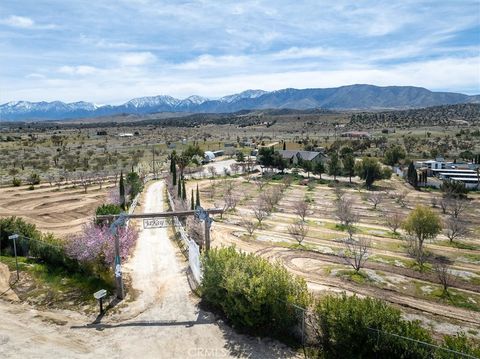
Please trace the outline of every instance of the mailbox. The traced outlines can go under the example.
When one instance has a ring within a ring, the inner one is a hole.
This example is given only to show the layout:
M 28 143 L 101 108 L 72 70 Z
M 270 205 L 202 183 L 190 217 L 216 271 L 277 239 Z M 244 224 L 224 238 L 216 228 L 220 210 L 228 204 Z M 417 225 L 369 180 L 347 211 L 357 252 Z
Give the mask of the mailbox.
M 107 293 L 108 292 L 104 289 L 102 289 L 94 293 L 94 298 L 98 300 L 100 305 L 100 314 L 104 313 L 103 312 L 103 298 L 106 297 Z

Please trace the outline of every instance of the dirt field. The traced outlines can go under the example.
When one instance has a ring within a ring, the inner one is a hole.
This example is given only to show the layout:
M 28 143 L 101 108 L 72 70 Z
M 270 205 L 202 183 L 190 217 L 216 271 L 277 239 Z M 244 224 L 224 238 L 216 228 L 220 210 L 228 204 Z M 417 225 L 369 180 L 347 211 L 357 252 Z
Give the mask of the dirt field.
M 293 184 L 284 193 L 273 213 L 264 220 L 261 227 L 255 231 L 253 238 L 249 238 L 246 231 L 241 225 L 242 218 L 249 217 L 255 220 L 252 209 L 261 193 L 281 184 L 277 182 L 260 189 L 253 181 L 247 182 L 242 177 L 235 180 L 234 188 L 239 200 L 236 210 L 217 219 L 213 227 L 213 246 L 234 244 L 244 251 L 254 252 L 272 260 L 281 260 L 291 271 L 304 277 L 311 289 L 318 293 L 345 291 L 349 293 L 382 298 L 403 308 L 406 316 L 421 319 L 439 333 L 453 333 L 461 330 L 479 338 L 480 333 L 480 243 L 477 238 L 480 228 L 480 199 L 478 194 L 472 194 L 469 209 L 464 215 L 471 225 L 472 233 L 452 246 L 444 235 L 438 236 L 436 240 L 425 245 L 431 254 L 447 256 L 452 262 L 451 270 L 456 276 L 448 299 L 441 296 L 441 286 L 433 270 L 419 271 L 415 268 L 413 260 L 407 253 L 405 240 L 400 236 L 394 235 L 384 222 L 384 212 L 398 212 L 404 216 L 417 204 L 431 205 L 431 198 L 440 197 L 440 193 L 414 192 L 397 179 L 378 183 L 387 191 L 407 191 L 406 206 L 400 206 L 393 195 L 386 197 L 375 211 L 366 198 L 366 190 L 346 189 L 345 195 L 352 199 L 354 209 L 360 218 L 355 235 L 371 239 L 369 259 L 361 277 L 354 276 L 340 254 L 344 248 L 343 239 L 349 235 L 335 226 L 338 221 L 335 217 L 334 190 L 326 185 L 317 184 L 314 188 Z M 288 232 L 288 228 L 296 219 L 293 208 L 295 202 L 305 197 L 309 198 L 311 204 L 307 219 L 309 231 L 300 249 Z M 224 180 L 191 182 L 192 187 L 199 183 L 204 207 L 223 206 Z M 441 210 L 436 208 L 441 217 Z
M 63 185 L 59 187 L 45 184 L 35 187 L 35 190 L 28 190 L 26 186 L 16 187 L 0 188 L 0 217 L 14 216 L 23 217 L 29 222 L 35 224 L 39 230 L 46 232 L 51 232 L 59 236 L 64 236 L 78 232 L 83 224 L 93 215 L 96 207 L 104 202 L 109 188 L 113 187 L 113 184 L 103 185 L 102 189 L 97 185 L 89 187 L 86 194 L 83 188 L 79 186 Z

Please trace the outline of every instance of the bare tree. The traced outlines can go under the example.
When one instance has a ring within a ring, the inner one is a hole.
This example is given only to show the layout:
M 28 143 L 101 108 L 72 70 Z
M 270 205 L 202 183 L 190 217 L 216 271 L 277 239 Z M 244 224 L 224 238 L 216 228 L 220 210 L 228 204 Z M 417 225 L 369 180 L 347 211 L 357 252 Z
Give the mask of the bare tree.
M 57 176 L 55 179 L 55 185 L 56 185 L 58 190 L 60 190 L 61 185 L 64 179 L 62 176 Z
M 382 202 L 384 198 L 384 194 L 381 192 L 370 192 L 368 195 L 367 200 L 371 203 L 372 203 L 374 209 L 376 209 L 378 204 L 379 205 Z
M 230 166 L 230 168 L 234 174 L 237 174 L 239 172 L 240 166 L 238 163 L 232 163 Z
M 247 218 L 243 218 L 240 224 L 247 232 L 250 237 L 252 237 L 257 227 L 257 225 L 251 220 Z
M 261 177 L 256 177 L 254 180 L 254 182 L 260 192 L 261 191 L 265 188 L 264 187 L 269 183 L 262 177 L 264 176 L 259 176 Z
M 408 196 L 408 192 L 407 191 L 403 191 L 401 192 L 396 192 L 395 195 L 395 199 L 398 204 L 403 208 L 407 206 L 406 197 Z
M 302 220 L 294 223 L 288 227 L 288 233 L 297 241 L 299 245 L 302 245 L 302 243 L 308 232 L 308 224 Z
M 403 217 L 400 213 L 396 212 L 385 212 L 387 211 L 383 212 L 383 216 L 385 219 L 386 225 L 391 229 L 394 234 L 397 234 L 397 230 L 401 227 L 403 221 Z
M 469 206 L 469 203 L 465 200 L 457 198 L 450 198 L 449 203 L 450 213 L 452 217 L 459 218 L 464 212 L 468 210 Z
M 352 267 L 355 271 L 357 273 L 363 268 L 368 258 L 370 245 L 370 239 L 362 237 L 357 240 L 349 238 L 344 241 L 345 249 L 341 255 L 345 262 Z
M 449 199 L 445 197 L 444 197 L 440 199 L 439 204 L 443 214 L 446 214 L 448 210 L 449 204 Z
M 258 225 L 261 226 L 262 222 L 269 214 L 268 210 L 266 208 L 265 210 L 264 204 L 260 201 L 253 209 L 254 215 L 258 222 Z
M 270 214 L 274 209 L 275 205 L 277 205 L 280 200 L 282 196 L 282 194 L 281 189 L 277 186 L 274 187 L 264 191 L 260 194 L 260 200 L 263 204 L 263 206 Z
M 445 234 L 452 244 L 454 240 L 465 236 L 469 233 L 469 229 L 467 223 L 463 221 L 458 217 L 455 217 L 452 213 L 445 222 Z
M 289 175 L 285 175 L 282 180 L 283 190 L 284 191 L 290 187 L 292 182 L 293 181 L 291 176 Z
M 90 177 L 84 172 L 80 172 L 78 175 L 78 181 L 80 185 L 84 188 L 84 192 L 87 193 L 87 190 L 90 185 L 91 185 L 92 181 Z
M 49 182 L 50 187 L 52 187 L 55 180 L 55 176 L 53 174 L 49 174 L 45 177 L 47 177 L 47 181 Z
M 344 196 L 345 195 L 345 191 L 338 185 L 334 186 L 334 192 L 336 200 L 336 201 L 340 201 Z
M 216 168 L 214 166 L 210 166 L 207 168 L 209 175 L 210 173 L 210 177 L 215 178 L 217 174 Z
M 448 288 L 454 284 L 455 278 L 450 268 L 450 262 L 446 257 L 441 257 L 436 259 L 433 265 L 434 270 L 437 277 L 439 281 L 443 288 L 443 294 L 446 295 L 448 294 Z
M 341 225 L 348 227 L 349 225 L 358 222 L 358 216 L 353 210 L 353 200 L 345 197 L 341 197 L 341 199 L 336 202 L 336 210 L 335 212 L 336 216 L 340 221 Z
M 294 203 L 294 213 L 300 217 L 301 221 L 305 221 L 305 217 L 306 217 L 309 211 L 309 203 L 305 200 L 307 199 L 300 199 Z

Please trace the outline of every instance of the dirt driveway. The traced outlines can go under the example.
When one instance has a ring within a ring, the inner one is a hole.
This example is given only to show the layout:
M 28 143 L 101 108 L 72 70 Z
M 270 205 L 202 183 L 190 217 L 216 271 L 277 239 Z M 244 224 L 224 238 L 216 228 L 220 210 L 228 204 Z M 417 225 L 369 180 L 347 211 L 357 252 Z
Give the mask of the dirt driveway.
M 175 245 L 169 240 L 165 229 L 142 230 L 135 253 L 131 259 L 124 267 L 125 272 L 130 272 L 134 288 L 139 291 L 138 298 L 121 309 L 120 313 L 102 318 L 101 323 L 93 324 L 94 318 L 87 318 L 75 313 L 61 312 L 38 312 L 24 305 L 12 304 L 0 301 L 0 357 L 19 357 L 40 358 L 56 356 L 61 357 L 83 357 L 106 356 L 113 358 L 225 358 L 235 357 L 264 358 L 294 357 L 298 355 L 279 343 L 269 340 L 261 340 L 237 334 L 223 323 L 216 321 L 213 315 L 198 308 L 198 300 L 191 293 L 185 273 L 186 269 L 185 263 Z M 145 198 L 143 212 L 163 211 L 164 182 L 157 182 L 149 186 Z

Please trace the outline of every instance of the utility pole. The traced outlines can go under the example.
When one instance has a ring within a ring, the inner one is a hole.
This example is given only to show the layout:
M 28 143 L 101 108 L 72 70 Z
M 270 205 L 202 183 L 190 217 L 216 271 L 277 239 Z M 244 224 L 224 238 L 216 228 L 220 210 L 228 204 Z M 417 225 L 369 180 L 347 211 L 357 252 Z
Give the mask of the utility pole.
M 208 214 L 207 213 L 208 217 L 205 220 L 205 225 L 204 223 L 205 231 L 205 250 L 208 252 L 210 249 L 210 231 L 212 220 Z
M 153 144 L 152 147 L 152 153 L 153 157 L 152 166 L 154 177 L 156 180 L 155 164 L 155 149 Z
M 127 215 L 123 212 L 112 224 L 110 227 L 110 230 L 114 237 L 115 243 L 115 253 L 114 270 L 116 286 L 116 293 L 118 299 L 124 299 L 124 286 L 123 282 L 121 266 L 120 249 L 118 233 L 118 227 L 124 225 L 127 219 Z

